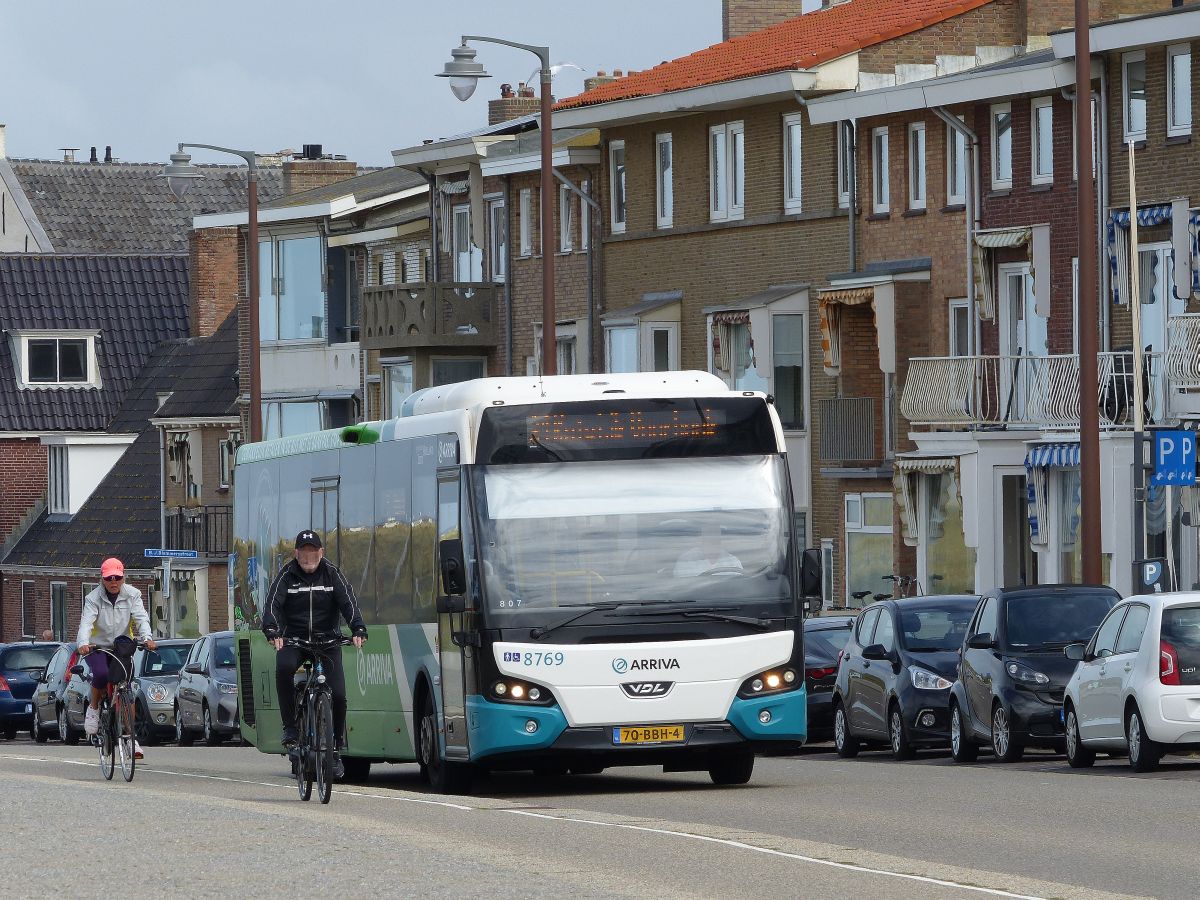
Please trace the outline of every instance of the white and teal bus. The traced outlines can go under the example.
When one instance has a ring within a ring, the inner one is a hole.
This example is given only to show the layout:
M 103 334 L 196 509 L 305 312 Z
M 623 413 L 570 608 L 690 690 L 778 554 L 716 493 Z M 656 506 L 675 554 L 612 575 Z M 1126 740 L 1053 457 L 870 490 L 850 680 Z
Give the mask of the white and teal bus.
M 328 555 L 355 585 L 370 635 L 362 651 L 346 648 L 349 775 L 364 778 L 373 762 L 418 762 L 433 788 L 463 792 L 479 770 L 596 773 L 611 765 L 662 765 L 666 771 L 706 771 L 720 785 L 749 781 L 756 753 L 796 746 L 806 735 L 802 586 L 820 584 L 814 555 L 798 548 L 782 428 L 770 400 L 763 393 L 734 391 L 706 372 L 487 378 L 419 391 L 392 420 L 242 446 L 235 471 L 235 546 L 229 575 L 238 639 L 242 734 L 264 752 L 282 753 L 273 653 L 258 628 L 270 577 L 291 557 L 290 538 L 305 527 L 321 532 Z

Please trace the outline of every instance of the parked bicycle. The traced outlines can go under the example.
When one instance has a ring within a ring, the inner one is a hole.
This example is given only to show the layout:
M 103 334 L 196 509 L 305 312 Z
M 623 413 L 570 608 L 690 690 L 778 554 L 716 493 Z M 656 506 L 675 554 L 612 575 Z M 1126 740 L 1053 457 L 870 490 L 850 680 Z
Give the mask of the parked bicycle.
M 924 591 L 917 577 L 909 575 L 901 575 L 891 574 L 882 576 L 883 581 L 884 580 L 893 582 L 895 588 L 892 596 L 903 597 L 914 596 L 913 590 L 914 586 L 916 590 L 916 595 L 923 595 Z
M 303 661 L 304 674 L 296 686 L 296 708 L 298 712 L 298 742 L 289 752 L 300 798 L 306 802 L 310 799 L 315 780 L 320 802 L 326 804 L 331 800 L 337 745 L 337 737 L 333 728 L 332 691 L 324 673 L 324 663 L 331 660 L 331 651 L 338 646 L 351 645 L 354 639 L 340 635 L 325 641 L 310 641 L 299 638 L 286 638 L 283 644 L 297 647 L 311 655 Z
M 101 772 L 106 780 L 112 780 L 118 757 L 125 782 L 133 781 L 136 765 L 136 703 L 132 687 L 132 667 L 129 660 L 119 657 L 106 648 L 97 648 L 93 653 L 106 653 L 110 658 L 108 666 L 110 681 L 99 708 L 99 725 L 97 733 L 89 739 L 98 750 Z M 91 672 L 81 664 L 76 664 L 70 671 L 90 683 L 92 679 Z M 119 682 L 114 683 L 113 676 L 122 672 Z M 139 642 L 136 647 L 141 650 L 146 644 Z

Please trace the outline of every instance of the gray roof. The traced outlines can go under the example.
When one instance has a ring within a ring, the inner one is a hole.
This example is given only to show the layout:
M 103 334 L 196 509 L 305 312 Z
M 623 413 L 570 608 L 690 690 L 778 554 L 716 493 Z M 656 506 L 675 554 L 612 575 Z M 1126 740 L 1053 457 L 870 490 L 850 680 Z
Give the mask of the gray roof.
M 183 200 L 175 199 L 162 176 L 164 163 L 99 163 L 12 159 L 0 159 L 0 168 L 9 167 L 55 250 L 60 253 L 127 253 L 186 252 L 193 216 L 242 210 L 247 206 L 246 166 L 198 165 L 205 178 L 197 179 Z M 283 194 L 283 173 L 280 167 L 259 167 L 259 202 L 270 201 Z
M 314 189 L 284 196 L 263 204 L 263 208 L 282 208 L 327 202 L 352 194 L 357 202 L 361 203 L 413 188 L 426 186 L 427 182 L 423 176 L 407 169 L 393 166 L 367 172 L 352 178 Z
M 932 266 L 932 261 L 930 257 L 893 260 L 871 262 L 865 265 L 863 269 L 857 271 L 832 274 L 828 276 L 830 282 L 875 278 L 930 270 Z
M 639 317 L 663 307 L 680 302 L 683 297 L 683 291 L 673 291 L 653 292 L 644 294 L 642 301 L 630 306 L 610 311 L 601 316 L 602 321 Z
M 486 159 L 491 160 L 509 157 L 533 154 L 540 152 L 540 131 L 519 133 L 513 140 L 495 143 L 488 146 Z M 596 130 L 592 128 L 574 128 L 572 129 L 554 129 L 552 135 L 554 147 L 560 147 L 573 140 Z
M 733 310 L 758 308 L 792 295 L 809 287 L 809 283 L 793 283 L 769 286 L 767 289 L 734 301 L 707 307 L 701 311 L 705 314 Z
M 236 311 L 228 317 L 212 336 L 204 340 L 190 341 L 180 349 L 175 364 L 181 374 L 168 400 L 157 412 L 157 418 L 208 418 L 238 415 L 237 403 L 238 389 L 238 322 Z
M 7 331 L 27 329 L 97 329 L 96 347 L 101 389 L 18 389 L 12 339 L 0 339 L 0 431 L 102 431 L 124 403 L 125 396 L 160 343 L 188 335 L 189 278 L 187 256 L 136 255 L 0 254 L 0 328 Z

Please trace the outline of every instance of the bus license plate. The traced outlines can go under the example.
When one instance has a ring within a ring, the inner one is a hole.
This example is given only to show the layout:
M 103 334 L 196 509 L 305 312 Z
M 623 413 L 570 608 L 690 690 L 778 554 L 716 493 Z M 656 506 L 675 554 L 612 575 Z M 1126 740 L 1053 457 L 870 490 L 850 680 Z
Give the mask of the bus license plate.
M 613 727 L 613 744 L 648 744 L 679 743 L 685 741 L 685 727 L 681 725 L 662 725 L 656 726 Z

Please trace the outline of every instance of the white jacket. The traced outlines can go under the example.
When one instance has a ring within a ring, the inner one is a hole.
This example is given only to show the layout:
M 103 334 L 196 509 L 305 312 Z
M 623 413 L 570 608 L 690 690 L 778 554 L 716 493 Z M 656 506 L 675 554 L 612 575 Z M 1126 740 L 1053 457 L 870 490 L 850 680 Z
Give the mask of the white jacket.
M 143 641 L 152 637 L 149 617 L 143 603 L 141 591 L 127 584 L 123 584 L 114 602 L 109 600 L 106 588 L 101 583 L 84 598 L 83 611 L 76 643 L 110 648 L 117 636 L 128 633 L 131 621 L 137 623 L 138 639 Z

